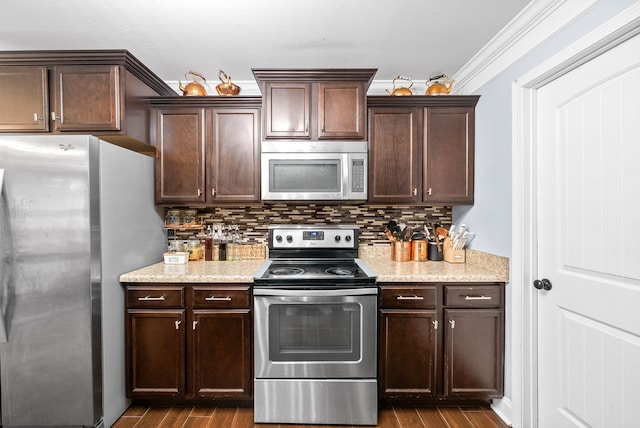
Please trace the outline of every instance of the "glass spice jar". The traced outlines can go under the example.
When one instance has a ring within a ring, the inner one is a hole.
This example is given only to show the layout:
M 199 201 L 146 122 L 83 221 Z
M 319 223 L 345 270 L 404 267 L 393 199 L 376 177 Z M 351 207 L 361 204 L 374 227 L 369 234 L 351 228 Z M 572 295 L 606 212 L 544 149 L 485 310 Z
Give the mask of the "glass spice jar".
M 165 217 L 165 222 L 167 226 L 176 226 L 180 225 L 180 222 L 181 210 L 173 209 L 169 209 Z
M 201 240 L 190 240 L 188 245 L 189 257 L 189 261 L 193 261 L 202 260 L 204 257 L 204 249 Z
M 182 222 L 184 226 L 192 226 L 196 224 L 196 220 L 197 210 L 187 209 L 188 210 L 183 210 L 182 215 Z

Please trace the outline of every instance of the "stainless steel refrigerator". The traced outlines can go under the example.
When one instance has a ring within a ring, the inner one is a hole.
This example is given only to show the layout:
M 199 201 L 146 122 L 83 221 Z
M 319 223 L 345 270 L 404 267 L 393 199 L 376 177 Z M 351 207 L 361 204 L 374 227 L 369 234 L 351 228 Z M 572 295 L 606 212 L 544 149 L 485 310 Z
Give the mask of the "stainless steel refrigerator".
M 0 139 L 0 385 L 2 426 L 111 426 L 130 404 L 125 395 L 124 312 L 124 292 L 118 280 L 120 274 L 161 260 L 166 241 L 162 226 L 164 220 L 154 206 L 153 179 L 153 159 L 110 144 L 90 136 L 29 136 L 0 136 Z

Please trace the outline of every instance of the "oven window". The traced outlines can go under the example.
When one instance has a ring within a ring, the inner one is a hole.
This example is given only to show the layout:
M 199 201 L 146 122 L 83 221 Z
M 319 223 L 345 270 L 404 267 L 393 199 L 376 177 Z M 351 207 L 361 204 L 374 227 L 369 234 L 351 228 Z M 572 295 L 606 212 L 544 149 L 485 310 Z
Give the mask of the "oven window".
M 358 361 L 361 357 L 361 321 L 362 307 L 356 303 L 341 303 L 339 304 L 285 304 L 271 305 L 269 312 L 269 335 L 270 339 L 269 352 L 271 361 Z
M 320 159 L 306 160 L 302 159 L 300 160 L 271 160 L 269 164 L 270 173 L 269 188 L 269 192 L 328 192 L 337 193 L 341 192 L 341 163 L 340 159 Z

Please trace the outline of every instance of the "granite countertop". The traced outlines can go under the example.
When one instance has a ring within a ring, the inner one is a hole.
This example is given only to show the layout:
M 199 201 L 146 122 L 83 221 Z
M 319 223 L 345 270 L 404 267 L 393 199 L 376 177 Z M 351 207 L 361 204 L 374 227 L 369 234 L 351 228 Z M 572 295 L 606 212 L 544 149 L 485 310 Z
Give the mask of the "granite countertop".
M 373 246 L 369 247 L 361 247 L 359 258 L 377 274 L 377 282 L 509 282 L 509 264 L 507 258 L 472 250 L 466 250 L 466 263 L 449 263 L 445 261 L 418 261 L 398 262 L 391 260 L 389 246 Z
M 266 260 L 241 260 L 239 261 L 191 261 L 185 264 L 178 265 L 161 262 L 121 275 L 120 282 L 191 283 L 253 283 L 254 274 Z
M 509 282 L 509 264 L 507 258 L 471 250 L 466 250 L 466 263 L 454 264 L 443 261 L 410 262 L 396 262 L 391 260 L 389 246 L 373 246 L 369 247 L 361 247 L 359 257 L 377 276 L 377 282 Z M 237 261 L 192 261 L 182 265 L 168 265 L 161 262 L 121 275 L 120 282 L 163 283 L 252 283 L 254 274 L 265 260 L 241 260 Z

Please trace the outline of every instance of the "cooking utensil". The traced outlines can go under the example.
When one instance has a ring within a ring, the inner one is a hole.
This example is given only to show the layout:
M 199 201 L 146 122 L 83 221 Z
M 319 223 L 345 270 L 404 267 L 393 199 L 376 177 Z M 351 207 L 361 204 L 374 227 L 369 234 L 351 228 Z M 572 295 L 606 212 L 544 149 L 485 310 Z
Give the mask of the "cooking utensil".
M 409 241 L 411 240 L 412 232 L 412 228 L 408 226 L 406 226 L 402 232 L 402 241 Z
M 437 226 L 433 223 L 431 223 L 431 226 L 436 243 L 438 253 L 442 252 L 442 250 L 439 236 L 437 232 Z

